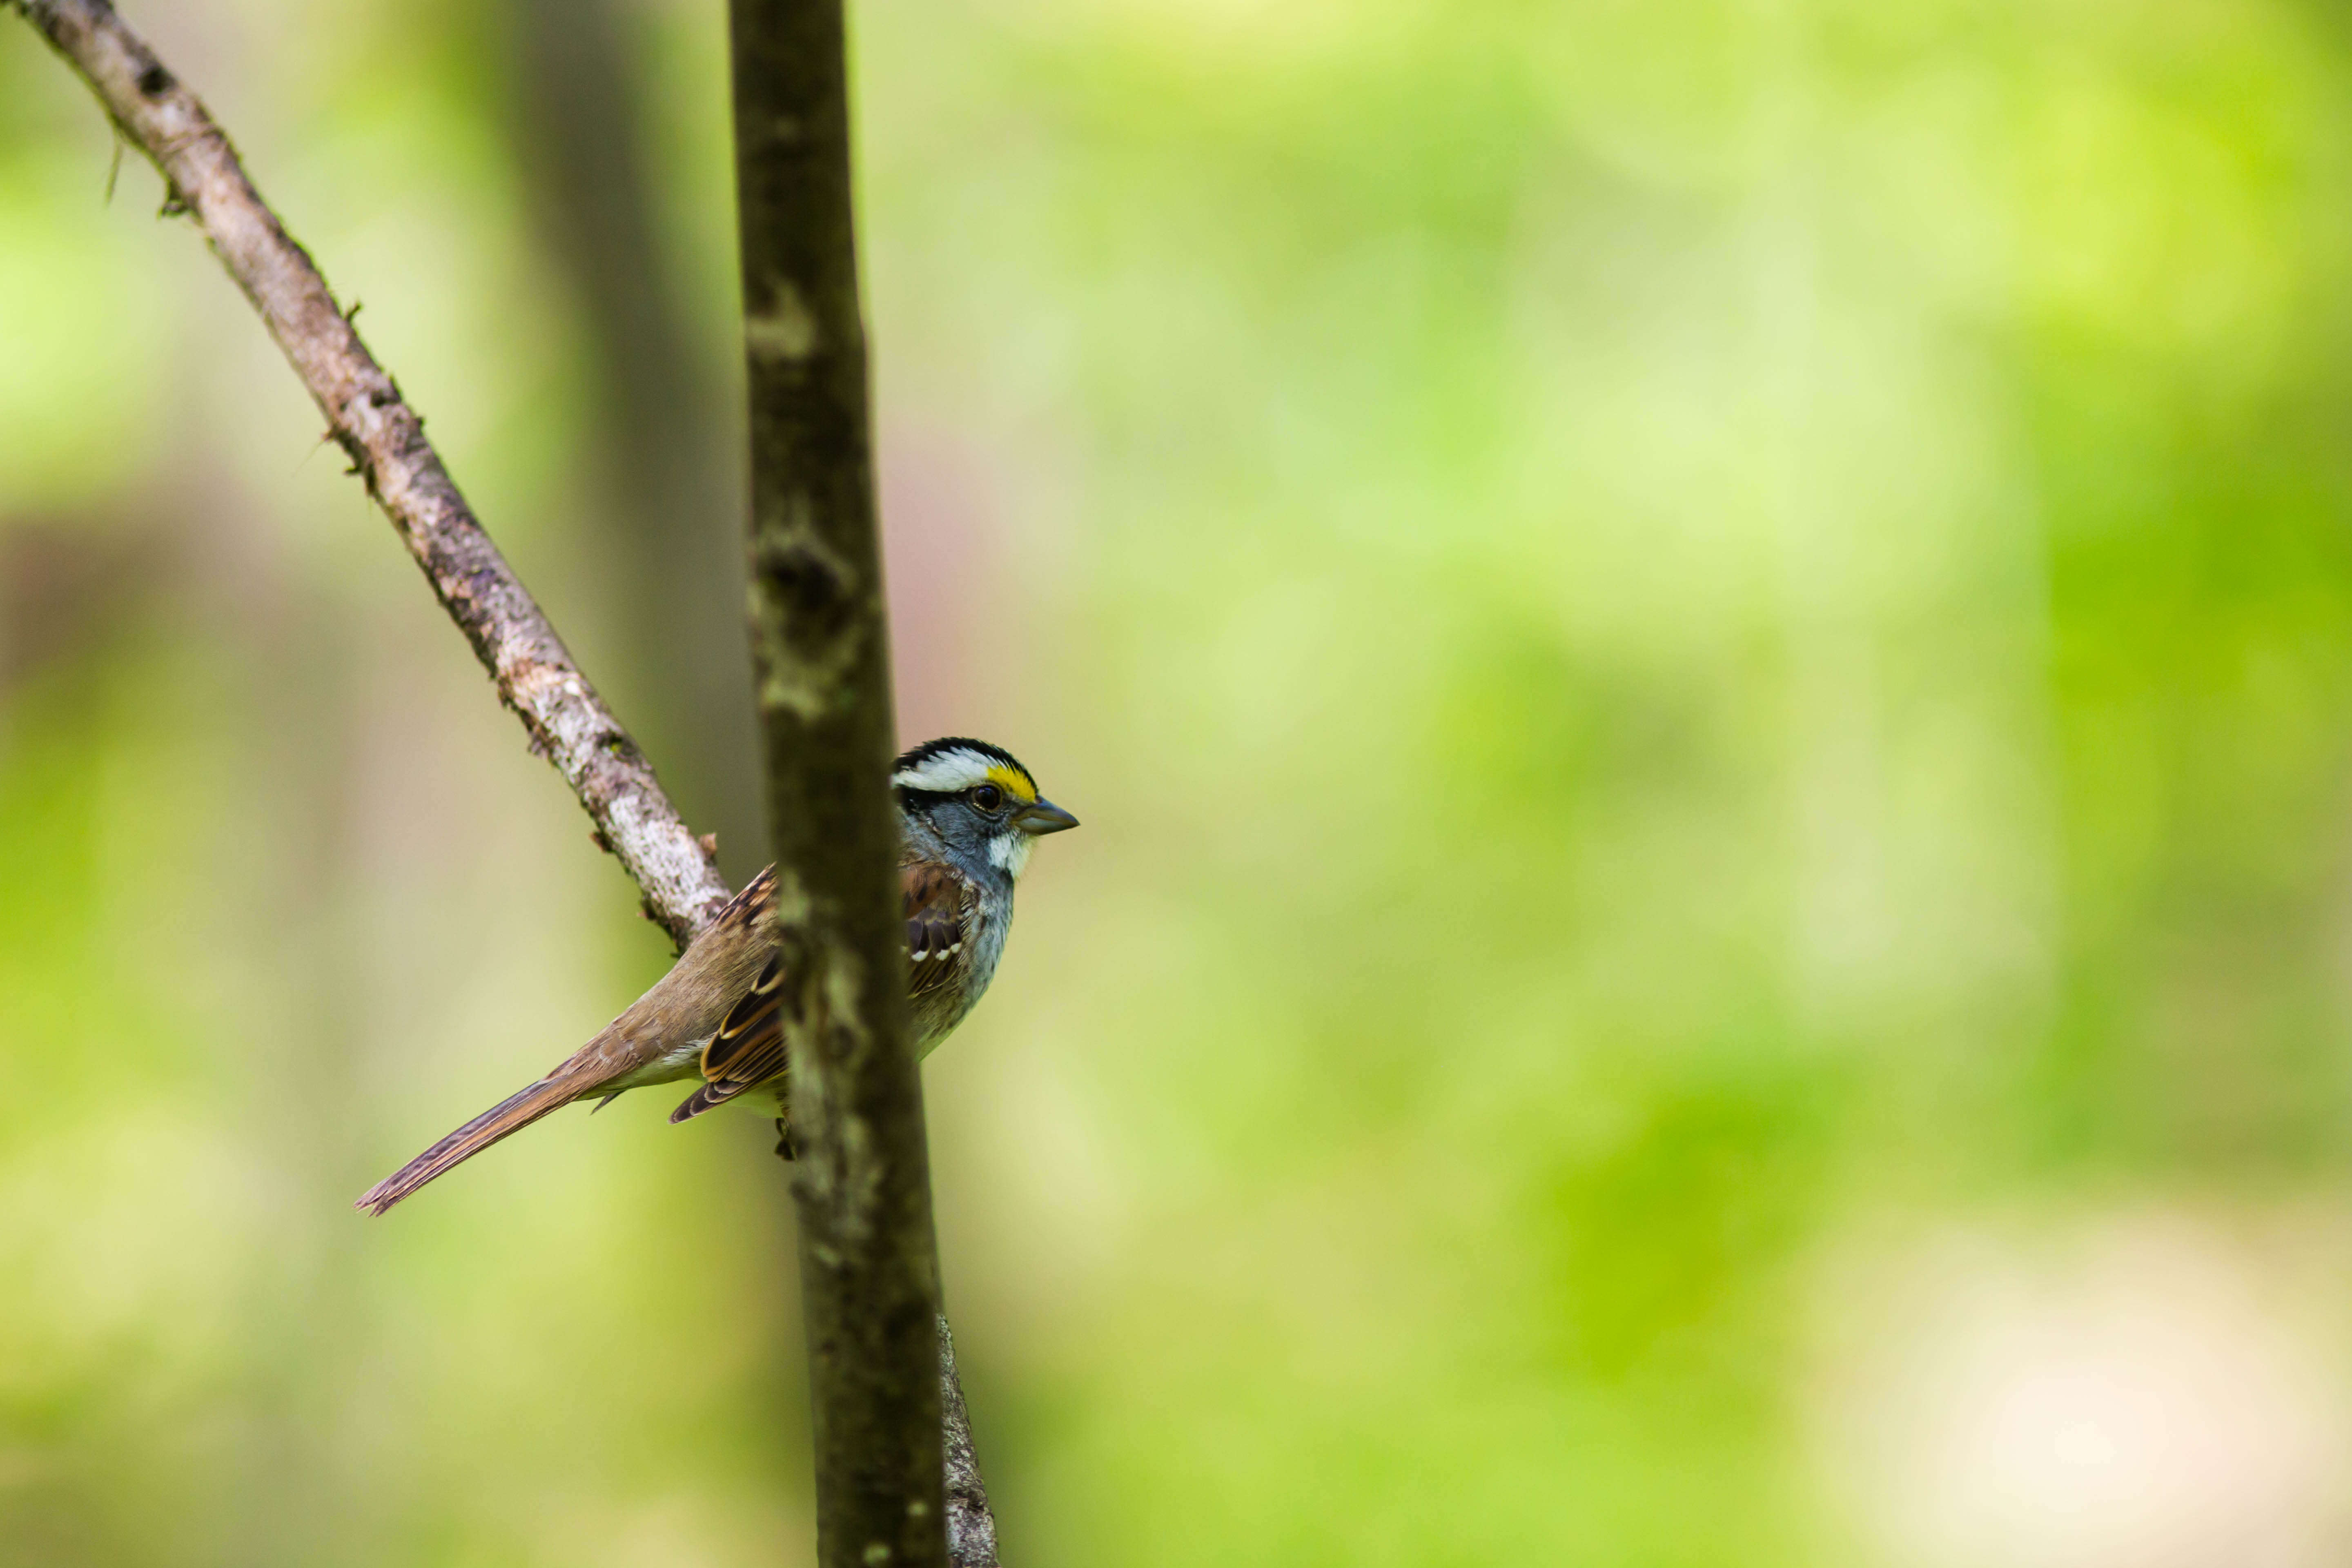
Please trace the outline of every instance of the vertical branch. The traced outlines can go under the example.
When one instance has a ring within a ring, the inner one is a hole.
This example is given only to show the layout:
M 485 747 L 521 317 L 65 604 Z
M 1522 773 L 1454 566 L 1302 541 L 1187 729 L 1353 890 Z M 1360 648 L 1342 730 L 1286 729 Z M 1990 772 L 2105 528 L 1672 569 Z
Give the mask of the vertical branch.
M 850 210 L 843 24 L 836 0 L 736 0 L 732 22 L 754 460 L 754 632 L 780 886 L 780 937 L 803 963 L 804 1015 L 824 1024 L 793 1047 L 804 1276 L 825 1563 L 939 1563 L 950 1529 L 957 1568 L 995 1568 L 994 1541 L 944 1320 L 935 1317 L 936 1272 L 919 1079 L 906 1040 L 903 932 L 890 873 L 897 840 L 886 787 L 892 729 Z M 728 900 L 707 843 L 693 837 L 634 742 L 595 693 L 466 503 L 394 382 L 368 351 L 311 260 L 265 203 L 207 110 L 102 0 L 0 0 L 24 15 L 96 94 L 120 135 L 147 156 L 257 311 L 529 736 L 531 749 L 555 764 L 642 892 L 647 911 L 683 946 Z
M 898 833 L 887 786 L 894 731 L 870 447 L 866 363 L 853 239 L 845 44 L 841 0 L 732 0 L 730 35 L 751 447 L 751 592 L 756 697 L 764 731 L 770 826 L 779 868 L 779 933 L 802 1026 L 791 1030 L 792 1118 L 802 1153 L 795 1180 L 815 1444 L 820 1561 L 830 1568 L 946 1563 L 935 1252 L 919 1069 L 909 1045 L 901 912 L 895 876 Z

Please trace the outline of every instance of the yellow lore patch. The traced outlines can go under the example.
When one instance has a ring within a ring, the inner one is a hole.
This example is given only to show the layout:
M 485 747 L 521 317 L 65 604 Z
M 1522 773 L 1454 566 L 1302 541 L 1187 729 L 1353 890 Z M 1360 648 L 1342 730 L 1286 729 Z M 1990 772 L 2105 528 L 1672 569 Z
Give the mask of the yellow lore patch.
M 1023 804 L 1033 804 L 1039 798 L 1035 784 L 1024 771 L 1000 763 L 990 767 L 985 775 L 988 782 L 994 784 Z

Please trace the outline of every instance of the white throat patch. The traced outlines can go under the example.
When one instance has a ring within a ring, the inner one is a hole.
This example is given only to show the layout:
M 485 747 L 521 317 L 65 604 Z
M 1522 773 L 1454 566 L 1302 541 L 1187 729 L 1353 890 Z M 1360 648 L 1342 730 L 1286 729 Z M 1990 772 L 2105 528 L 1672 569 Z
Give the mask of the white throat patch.
M 1024 869 L 1034 844 L 1034 838 L 1026 832 L 1016 831 L 1000 834 L 990 840 L 988 852 L 991 863 L 1006 872 L 1008 878 L 1017 879 Z

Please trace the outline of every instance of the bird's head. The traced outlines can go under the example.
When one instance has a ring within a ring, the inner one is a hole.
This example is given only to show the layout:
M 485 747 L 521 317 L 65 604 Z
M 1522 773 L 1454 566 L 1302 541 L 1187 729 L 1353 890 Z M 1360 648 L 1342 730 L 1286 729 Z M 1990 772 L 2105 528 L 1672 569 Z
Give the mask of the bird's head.
M 925 821 L 943 841 L 1016 879 L 1024 867 L 1035 837 L 1078 826 L 1076 817 L 1043 797 L 1031 773 L 1003 748 L 971 738 L 950 737 L 927 742 L 898 758 L 892 775 L 892 788 L 903 812 Z

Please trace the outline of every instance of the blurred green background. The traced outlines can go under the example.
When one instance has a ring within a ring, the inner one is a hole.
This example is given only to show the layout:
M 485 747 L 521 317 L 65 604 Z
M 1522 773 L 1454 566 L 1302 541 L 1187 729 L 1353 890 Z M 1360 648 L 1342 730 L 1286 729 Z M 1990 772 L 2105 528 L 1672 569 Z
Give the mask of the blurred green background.
M 994 994 L 928 1072 L 944 1270 L 1009 1563 L 2298 1568 L 2352 1557 L 2352 15 L 2320 1 L 868 0 L 856 18 L 864 215 L 903 731 L 998 739 L 1087 824 L 1039 854 Z M 108 200 L 110 135 L 89 98 L 21 23 L 0 22 L 0 1504 L 7 1564 L 740 1564 L 807 1562 L 812 1524 L 789 1214 L 764 1121 L 665 1124 L 666 1100 L 552 1120 L 377 1224 L 347 1206 L 371 1180 L 566 1053 L 660 973 L 667 952 L 553 773 L 532 758 L 247 307 L 134 157 Z M 126 0 L 125 12 L 208 101 L 417 405 L 475 504 L 739 879 L 760 864 L 735 561 L 740 452 L 722 7 L 716 0 Z

